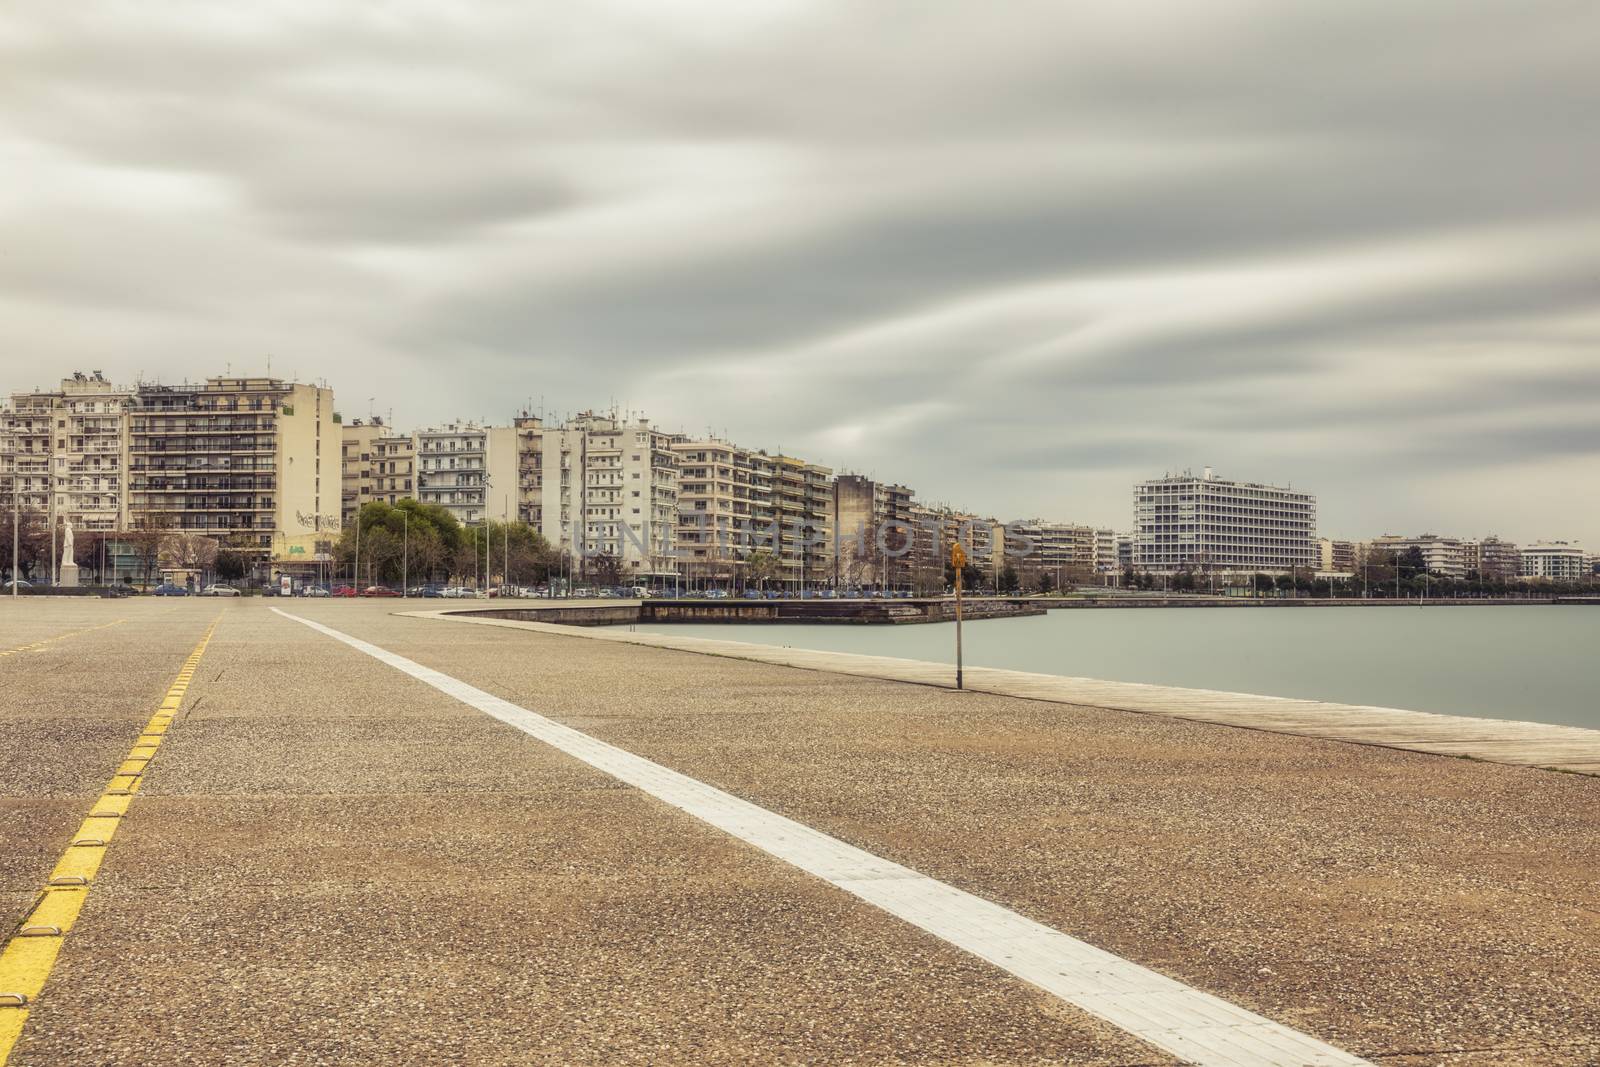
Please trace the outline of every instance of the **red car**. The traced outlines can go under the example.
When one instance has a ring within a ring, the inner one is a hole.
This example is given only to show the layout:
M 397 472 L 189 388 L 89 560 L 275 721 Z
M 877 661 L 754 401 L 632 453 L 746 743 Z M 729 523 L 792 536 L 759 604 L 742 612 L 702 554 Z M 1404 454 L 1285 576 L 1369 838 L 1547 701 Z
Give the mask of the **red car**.
M 354 587 L 346 585 L 335 586 L 331 591 L 331 596 L 336 597 L 354 597 L 358 594 Z
M 367 587 L 360 595 L 370 597 L 396 597 L 401 595 L 394 590 L 383 586 L 374 585 Z

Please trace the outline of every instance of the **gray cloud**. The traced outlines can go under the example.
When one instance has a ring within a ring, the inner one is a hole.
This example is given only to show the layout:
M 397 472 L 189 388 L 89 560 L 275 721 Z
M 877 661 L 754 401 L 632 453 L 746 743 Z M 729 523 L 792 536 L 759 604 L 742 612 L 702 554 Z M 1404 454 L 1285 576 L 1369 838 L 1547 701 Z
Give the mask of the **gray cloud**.
M 1573 486 L 1600 474 L 1600 187 L 1600 9 L 1583 2 L 1268 5 L 1248 0 L 1082 7 L 1028 1 L 996 11 L 957 3 L 646 5 L 619 0 L 576 8 L 463 7 L 415 1 L 380 8 L 12 5 L 0 18 L 1 319 L 12 388 L 92 365 L 116 376 L 195 377 L 231 364 L 329 378 L 350 412 L 392 408 L 403 423 L 506 415 L 530 400 L 558 411 L 617 402 L 645 408 L 668 426 L 719 431 L 913 484 L 927 497 L 985 510 L 1126 525 L 1133 478 L 1211 462 L 1226 474 L 1306 484 L 1321 495 L 1324 528 L 1344 536 L 1415 527 L 1600 540 L 1600 501 Z

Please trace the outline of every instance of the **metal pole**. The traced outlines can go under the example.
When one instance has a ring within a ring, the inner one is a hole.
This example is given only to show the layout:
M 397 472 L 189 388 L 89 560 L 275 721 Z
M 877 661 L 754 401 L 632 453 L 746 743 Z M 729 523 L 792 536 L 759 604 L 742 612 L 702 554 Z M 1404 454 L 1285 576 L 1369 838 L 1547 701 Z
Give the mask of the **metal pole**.
M 20 514 L 17 460 L 14 443 L 12 456 L 13 464 L 12 493 L 13 497 L 13 552 L 11 577 L 12 583 L 12 596 L 14 600 L 18 595 L 20 531 Z
M 409 589 L 408 572 L 408 538 L 409 516 L 408 512 L 402 512 L 403 518 L 403 559 L 402 582 L 402 599 L 407 598 Z
M 962 589 L 962 565 L 955 566 L 955 584 L 956 624 L 955 628 L 956 640 L 956 689 L 963 689 L 963 656 L 962 633 L 963 610 Z
M 352 569 L 352 580 L 353 592 L 359 596 L 360 591 L 359 568 L 359 547 L 361 527 L 360 515 L 361 509 L 358 490 L 357 508 L 355 514 L 355 524 L 354 555 Z

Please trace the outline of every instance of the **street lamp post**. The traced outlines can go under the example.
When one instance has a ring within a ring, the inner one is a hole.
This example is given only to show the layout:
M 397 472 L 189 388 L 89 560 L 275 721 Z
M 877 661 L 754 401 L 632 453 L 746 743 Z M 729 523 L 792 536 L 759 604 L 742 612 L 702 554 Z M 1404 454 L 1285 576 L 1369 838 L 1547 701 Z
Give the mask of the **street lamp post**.
M 408 572 L 408 539 L 409 513 L 403 511 L 403 551 L 402 574 L 402 599 L 407 598 L 409 589 Z
M 16 455 L 13 445 L 12 461 L 13 463 L 12 480 L 13 512 L 13 552 L 11 576 L 12 586 L 11 591 L 14 601 L 18 594 L 18 575 L 20 540 L 20 514 L 18 481 L 19 477 Z

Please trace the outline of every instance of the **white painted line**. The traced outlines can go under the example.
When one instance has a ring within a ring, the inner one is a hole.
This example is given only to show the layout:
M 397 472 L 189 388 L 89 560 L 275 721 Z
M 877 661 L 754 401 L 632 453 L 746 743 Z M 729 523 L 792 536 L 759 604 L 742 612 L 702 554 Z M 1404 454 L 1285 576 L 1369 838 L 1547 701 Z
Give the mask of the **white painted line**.
M 319 623 L 273 608 L 277 613 L 345 643 L 640 790 L 920 928 L 1120 1028 L 1154 1046 L 1201 1067 L 1372 1067 L 1367 1061 L 1043 925 L 1003 907 L 916 872 L 511 703 L 464 682 Z

